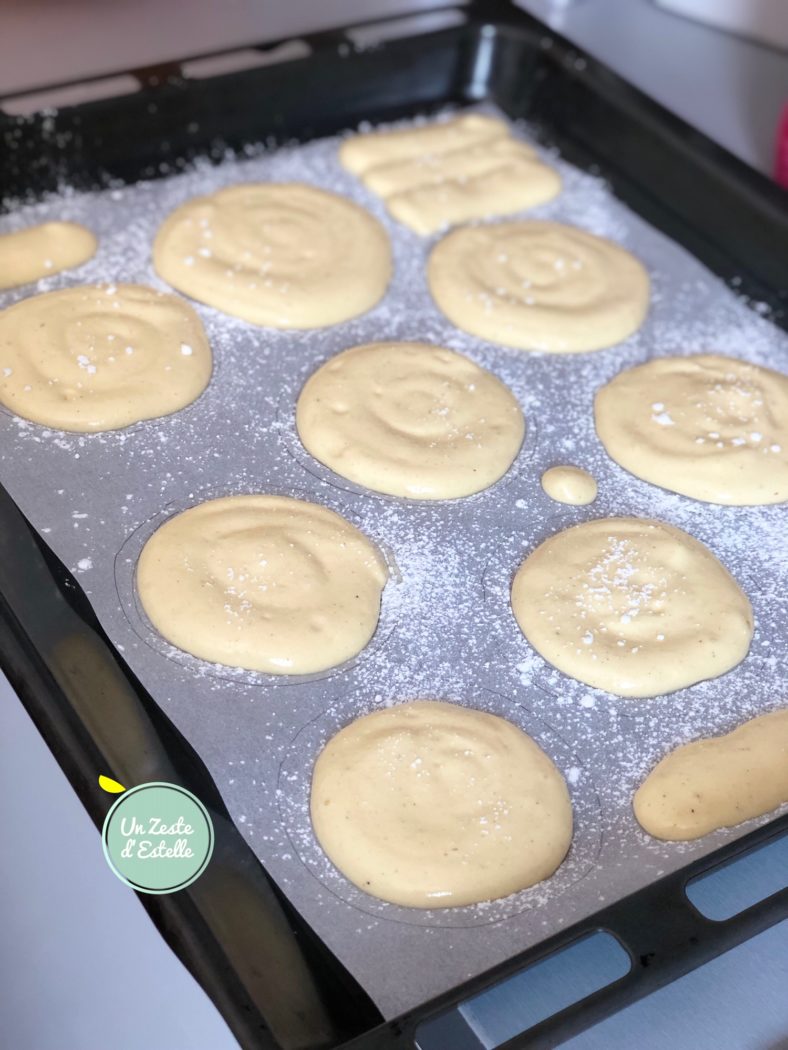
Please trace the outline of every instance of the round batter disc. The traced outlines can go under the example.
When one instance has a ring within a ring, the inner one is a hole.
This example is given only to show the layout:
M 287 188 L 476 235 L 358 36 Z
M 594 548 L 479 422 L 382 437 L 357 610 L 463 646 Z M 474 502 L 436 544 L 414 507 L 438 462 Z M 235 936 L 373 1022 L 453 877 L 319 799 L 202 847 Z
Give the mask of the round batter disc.
M 529 736 L 501 717 L 442 701 L 417 701 L 379 710 L 356 720 L 332 738 L 316 760 L 311 790 L 311 816 L 316 837 L 332 862 L 348 879 L 368 893 L 389 902 L 419 908 L 453 907 L 502 898 L 552 876 L 565 857 L 572 839 L 572 808 L 565 781 L 551 760 Z
M 35 281 L 81 265 L 94 256 L 97 249 L 97 239 L 90 230 L 77 223 L 52 221 L 0 236 L 0 290 L 14 287 Z
M 162 279 L 196 300 L 253 323 L 283 329 L 309 329 L 335 324 L 366 312 L 382 298 L 391 276 L 391 252 L 386 232 L 370 214 L 344 197 L 307 185 L 266 183 L 237 185 L 186 202 L 167 217 L 156 236 L 153 249 L 154 266 Z
M 137 566 L 136 584 L 141 604 L 155 628 L 172 644 L 204 660 L 274 674 L 307 674 L 335 667 L 359 653 L 372 638 L 379 618 L 381 594 L 387 580 L 387 567 L 378 548 L 344 518 L 324 507 L 291 498 L 265 495 L 242 495 L 204 502 L 169 519 L 145 544 Z
M 471 495 L 493 484 L 509 469 L 522 444 L 525 426 L 521 409 L 509 389 L 496 377 L 457 352 L 428 344 L 391 342 L 365 345 L 346 350 L 324 364 L 306 383 L 298 400 L 296 420 L 301 442 L 314 457 L 344 477 L 378 492 L 418 499 L 446 499 Z
M 595 401 L 596 430 L 609 455 L 621 466 L 639 478 L 692 498 L 718 504 L 741 505 L 771 504 L 788 500 L 788 376 L 742 361 L 717 355 L 659 358 L 621 373 L 597 393 Z
M 172 413 L 195 401 L 209 383 L 212 367 L 212 353 L 200 319 L 190 305 L 177 297 L 137 285 L 77 286 L 24 299 L 0 313 L 0 402 L 20 417 L 51 427 L 76 432 L 108 431 Z
M 647 697 L 668 693 L 728 672 L 746 656 L 754 629 L 750 602 L 729 573 L 707 548 L 683 531 L 662 522 L 624 517 L 595 520 L 577 525 L 547 539 L 526 558 L 514 577 L 511 598 L 513 612 L 525 637 L 544 658 L 564 673 L 590 685 L 621 696 Z
M 598 350 L 623 341 L 642 325 L 649 303 L 649 276 L 639 261 L 618 245 L 572 226 L 540 221 L 515 221 L 456 229 L 443 238 L 433 250 L 428 263 L 429 287 L 437 305 L 449 319 L 460 328 L 483 339 L 525 350 L 562 353 Z

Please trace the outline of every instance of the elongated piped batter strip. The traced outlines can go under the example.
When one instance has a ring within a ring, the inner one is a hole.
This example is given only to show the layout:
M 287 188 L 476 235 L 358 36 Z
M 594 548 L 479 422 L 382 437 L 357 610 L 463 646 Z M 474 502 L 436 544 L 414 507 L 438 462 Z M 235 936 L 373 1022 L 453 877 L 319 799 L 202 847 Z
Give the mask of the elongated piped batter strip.
M 664 840 L 688 840 L 698 838 L 720 828 L 735 826 L 747 820 L 770 812 L 788 801 L 788 707 L 755 718 L 742 724 L 728 734 L 696 740 L 677 748 L 664 757 L 651 772 L 635 794 L 634 811 L 641 826 L 651 835 Z

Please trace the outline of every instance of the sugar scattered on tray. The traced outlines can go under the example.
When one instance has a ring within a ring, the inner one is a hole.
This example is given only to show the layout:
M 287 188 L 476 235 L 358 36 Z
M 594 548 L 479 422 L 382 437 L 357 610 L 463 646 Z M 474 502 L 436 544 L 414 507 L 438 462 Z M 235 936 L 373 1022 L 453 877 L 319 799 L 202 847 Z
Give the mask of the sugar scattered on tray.
M 100 236 L 100 252 L 79 272 L 82 282 L 136 281 L 167 290 L 150 266 L 149 247 L 160 220 L 182 201 L 243 180 L 305 181 L 352 197 L 378 217 L 391 235 L 396 271 L 389 296 L 365 317 L 316 334 L 257 329 L 197 304 L 215 354 L 215 378 L 202 399 L 182 412 L 121 431 L 87 436 L 48 432 L 21 420 L 6 429 L 14 450 L 12 492 L 64 561 L 83 571 L 85 529 L 91 528 L 92 601 L 117 647 L 204 759 L 251 846 L 315 924 L 351 914 L 355 930 L 363 905 L 337 911 L 337 894 L 348 889 L 325 857 L 316 878 L 308 878 L 277 815 L 294 785 L 304 800 L 312 752 L 304 747 L 293 780 L 275 778 L 314 718 L 324 727 L 401 699 L 433 697 L 472 703 L 478 697 L 536 734 L 554 754 L 577 797 L 599 796 L 599 813 L 583 810 L 578 826 L 603 832 L 602 871 L 620 889 L 638 885 L 631 858 L 638 857 L 644 882 L 713 846 L 655 844 L 637 833 L 630 810 L 632 788 L 665 749 L 701 733 L 726 727 L 781 699 L 773 684 L 788 677 L 788 656 L 776 643 L 784 634 L 788 560 L 779 529 L 779 508 L 710 508 L 631 479 L 606 458 L 593 430 L 591 395 L 618 371 L 652 356 L 716 352 L 778 367 L 785 347 L 762 303 L 749 310 L 671 246 L 633 220 L 598 178 L 577 172 L 549 153 L 564 178 L 565 193 L 528 217 L 556 218 L 622 242 L 643 258 L 653 277 L 652 311 L 641 332 L 620 347 L 600 353 L 551 357 L 482 344 L 449 325 L 433 308 L 424 279 L 424 260 L 430 244 L 391 222 L 381 205 L 337 165 L 335 139 L 272 153 L 260 146 L 198 163 L 179 176 L 93 194 L 64 192 L 0 220 L 3 225 L 61 217 L 86 221 Z M 278 686 L 153 645 L 150 635 L 129 627 L 137 546 L 119 549 L 156 516 L 215 495 L 262 489 L 300 495 L 338 510 L 393 552 L 404 582 L 387 586 L 382 635 L 346 671 L 303 685 Z M 586 518 L 622 513 L 664 519 L 694 534 L 720 557 L 753 598 L 758 628 L 751 659 L 730 675 L 672 697 L 643 701 L 618 700 L 567 678 L 546 664 L 521 637 L 507 604 L 511 574 L 527 552 L 550 534 Z M 381 338 L 430 340 L 467 354 L 508 382 L 523 406 L 529 427 L 523 457 L 499 486 L 478 498 L 428 507 L 359 494 L 302 456 L 287 427 L 299 386 L 319 362 L 350 345 Z M 590 510 L 547 506 L 538 489 L 542 470 L 563 459 L 586 467 L 600 482 L 600 495 Z M 522 944 L 551 930 L 576 898 L 549 881 L 528 895 L 528 907 L 509 919 Z M 482 938 L 491 945 L 508 925 L 495 920 L 512 912 L 495 904 L 474 910 L 469 923 L 490 922 Z M 96 517 L 75 533 L 66 528 L 73 507 L 90 506 Z M 385 926 L 386 906 L 373 907 L 363 925 L 372 939 Z M 62 476 L 68 496 L 58 516 L 53 514 L 51 481 Z M 449 918 L 438 915 L 419 924 L 418 937 L 441 934 Z M 69 286 L 68 274 L 43 280 L 40 291 Z M 675 407 L 655 402 L 651 411 L 670 415 Z M 25 295 L 14 291 L 0 299 L 3 306 Z M 117 555 L 121 594 L 116 591 L 113 563 Z M 464 970 L 475 972 L 460 948 Z

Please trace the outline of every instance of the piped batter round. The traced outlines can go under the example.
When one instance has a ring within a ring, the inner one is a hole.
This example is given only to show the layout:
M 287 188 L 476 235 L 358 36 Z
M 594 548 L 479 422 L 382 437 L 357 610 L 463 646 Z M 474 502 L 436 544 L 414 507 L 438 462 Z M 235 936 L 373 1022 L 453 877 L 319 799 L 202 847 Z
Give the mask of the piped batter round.
M 378 343 L 354 347 L 332 358 L 308 379 L 297 403 L 297 428 L 303 445 L 316 458 L 342 476 L 378 492 L 419 499 L 445 499 L 470 495 L 490 486 L 508 470 L 522 445 L 525 425 L 519 404 L 503 382 L 464 356 L 444 348 L 421 343 Z
M 286 329 L 309 329 L 339 323 L 370 310 L 383 296 L 391 275 L 391 249 L 384 229 L 368 212 L 341 196 L 301 183 L 240 184 L 186 202 L 167 217 L 154 238 L 153 263 L 160 276 L 175 288 L 201 302 L 257 325 Z
M 136 422 L 173 413 L 194 401 L 207 386 L 212 372 L 212 352 L 199 317 L 188 303 L 177 297 L 138 284 L 79 286 L 27 298 L 0 313 L 0 402 L 16 414 L 37 423 L 67 431 L 90 432 L 122 428 Z
M 94 256 L 97 248 L 97 239 L 89 229 L 76 223 L 54 221 L 41 224 L 0 236 L 0 290 L 14 287 L 35 281 L 81 265 Z
M 623 696 L 645 697 L 668 693 L 731 671 L 747 654 L 754 627 L 750 602 L 731 575 L 707 548 L 683 531 L 662 522 L 624 517 L 600 519 L 577 525 L 547 539 L 525 559 L 514 578 L 511 598 L 513 612 L 525 637 L 542 656 L 561 671 L 589 685 Z
M 525 350 L 564 353 L 598 350 L 623 341 L 640 327 L 648 310 L 650 282 L 645 268 L 633 255 L 612 242 L 569 225 L 540 221 L 518 221 L 459 228 L 447 234 L 433 250 L 428 263 L 429 288 L 437 305 L 456 326 L 483 339 Z
M 140 602 L 153 625 L 170 643 L 206 661 L 275 674 L 305 674 L 329 669 L 357 655 L 369 643 L 377 625 L 387 569 L 380 551 L 363 533 L 339 515 L 321 506 L 291 498 L 266 495 L 241 495 L 204 502 L 169 519 L 147 542 L 138 561 L 136 581 Z
M 330 740 L 315 762 L 311 795 L 311 816 L 316 837 L 334 865 L 358 887 L 385 901 L 418 908 L 454 907 L 505 897 L 551 876 L 565 858 L 572 839 L 572 808 L 565 781 L 553 762 L 529 736 L 502 717 L 445 702 L 417 701 L 378 710 L 351 723 Z
M 718 354 L 656 359 L 620 373 L 595 395 L 595 423 L 600 438 L 611 458 L 635 476 L 692 498 L 718 504 L 741 505 L 771 504 L 788 500 L 788 375 Z

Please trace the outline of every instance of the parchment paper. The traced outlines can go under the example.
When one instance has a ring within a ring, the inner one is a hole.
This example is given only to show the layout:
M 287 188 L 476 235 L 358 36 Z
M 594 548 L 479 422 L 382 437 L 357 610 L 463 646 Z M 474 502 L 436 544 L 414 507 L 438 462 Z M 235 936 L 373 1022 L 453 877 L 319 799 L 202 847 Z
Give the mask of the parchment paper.
M 3 295 L 2 307 L 34 292 L 94 281 L 138 281 L 165 289 L 150 266 L 150 246 L 157 226 L 171 209 L 189 198 L 238 181 L 299 180 L 346 194 L 373 212 L 387 227 L 395 252 L 395 276 L 383 303 L 365 316 L 330 329 L 301 333 L 261 330 L 198 305 L 216 355 L 214 380 L 197 403 L 171 417 L 103 435 L 80 436 L 51 431 L 0 412 L 0 478 L 34 526 L 79 579 L 111 639 L 140 679 L 201 755 L 250 846 L 308 921 L 361 982 L 388 1017 L 416 1005 L 746 831 L 751 824 L 686 845 L 657 843 L 638 828 L 631 813 L 631 795 L 658 757 L 683 740 L 720 731 L 787 701 L 785 629 L 788 588 L 785 506 L 754 508 L 716 507 L 676 496 L 630 477 L 607 458 L 595 434 L 591 409 L 595 390 L 623 368 L 655 355 L 718 351 L 785 370 L 788 342 L 757 305 L 741 302 L 696 261 L 617 202 L 602 183 L 556 159 L 566 183 L 559 199 L 528 214 L 570 222 L 619 241 L 642 259 L 652 275 L 654 294 L 649 318 L 639 333 L 613 350 L 564 357 L 525 353 L 491 345 L 457 331 L 434 307 L 426 289 L 425 260 L 432 243 L 389 221 L 381 202 L 338 166 L 335 139 L 271 153 L 258 149 L 158 181 L 87 194 L 64 192 L 38 205 L 13 208 L 0 219 L 2 233 L 51 218 L 85 222 L 100 238 L 99 254 L 82 269 Z M 337 728 L 379 704 L 417 697 L 455 700 L 504 714 L 535 737 L 566 774 L 575 803 L 576 830 L 571 855 L 553 879 L 504 901 L 463 909 L 423 912 L 384 904 L 349 885 L 329 864 L 312 837 L 307 811 L 311 766 L 318 749 Z M 144 541 L 165 517 L 207 498 L 241 492 L 283 493 L 310 499 L 342 512 L 389 552 L 398 570 L 385 592 L 381 625 L 370 647 L 347 667 L 316 679 L 288 681 L 208 665 L 173 649 L 151 630 L 134 599 L 134 564 Z M 551 669 L 528 647 L 507 603 L 509 580 L 525 554 L 545 537 L 574 523 L 610 514 L 646 515 L 677 524 L 708 545 L 740 581 L 755 607 L 756 631 L 750 654 L 737 669 L 717 680 L 652 700 L 623 700 L 588 688 Z M 356 343 L 395 338 L 433 341 L 459 350 L 507 381 L 525 409 L 528 427 L 524 449 L 511 472 L 490 490 L 470 499 L 421 505 L 361 491 L 316 463 L 299 445 L 293 423 L 294 402 L 305 378 L 328 357 Z M 588 508 L 572 508 L 549 501 L 538 482 L 544 468 L 564 461 L 586 467 L 599 481 L 599 498 Z

